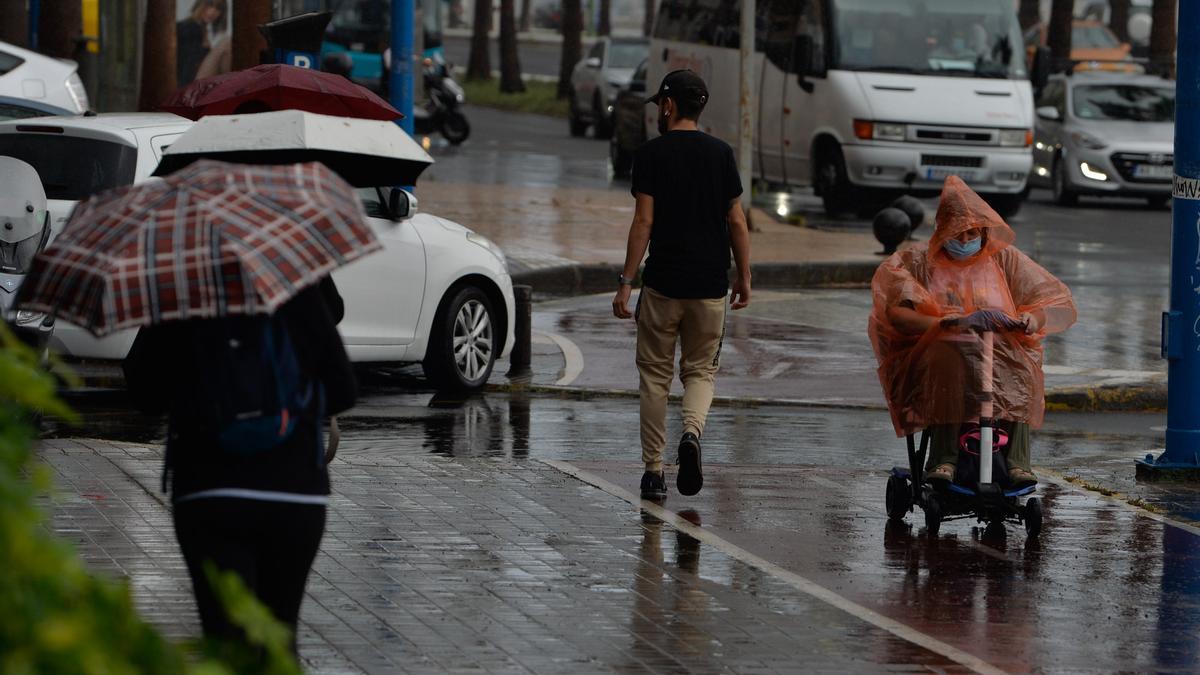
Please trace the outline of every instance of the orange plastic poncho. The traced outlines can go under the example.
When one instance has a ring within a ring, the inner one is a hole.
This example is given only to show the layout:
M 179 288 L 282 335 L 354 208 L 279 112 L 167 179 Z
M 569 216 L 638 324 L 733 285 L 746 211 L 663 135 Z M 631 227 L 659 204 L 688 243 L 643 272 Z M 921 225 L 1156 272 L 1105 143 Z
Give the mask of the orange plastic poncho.
M 878 373 L 898 435 L 910 434 L 936 424 L 958 424 L 979 419 L 982 386 L 979 374 L 983 342 L 980 335 L 934 324 L 925 334 L 911 334 L 898 329 L 889 317 L 888 308 L 908 307 L 928 316 L 966 315 L 979 309 L 998 309 L 1015 318 L 1024 312 L 1043 311 L 1045 319 L 1039 331 L 1031 335 L 1013 331 L 994 332 L 993 417 L 1040 426 L 1044 416 L 1044 389 L 1042 367 L 1042 339 L 1047 334 L 1064 330 L 1076 321 L 1076 309 L 1068 287 L 1014 247 L 1015 233 L 986 202 L 957 177 L 946 179 L 936 217 L 936 229 L 926 248 L 901 250 L 882 263 L 872 279 L 874 306 L 868 330 L 879 364 Z M 982 229 L 984 240 L 982 251 L 966 260 L 956 261 L 943 250 L 943 242 L 972 228 Z

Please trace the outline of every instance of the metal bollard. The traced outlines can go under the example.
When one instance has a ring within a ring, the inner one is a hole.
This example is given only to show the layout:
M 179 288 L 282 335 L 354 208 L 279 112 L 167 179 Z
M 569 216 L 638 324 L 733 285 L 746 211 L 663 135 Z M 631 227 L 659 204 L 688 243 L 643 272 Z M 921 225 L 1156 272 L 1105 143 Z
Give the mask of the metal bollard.
M 510 368 L 507 374 L 511 376 L 527 373 L 530 369 L 531 361 L 531 327 L 532 305 L 532 287 L 528 285 L 514 285 L 513 290 L 515 302 L 514 343 L 510 356 Z

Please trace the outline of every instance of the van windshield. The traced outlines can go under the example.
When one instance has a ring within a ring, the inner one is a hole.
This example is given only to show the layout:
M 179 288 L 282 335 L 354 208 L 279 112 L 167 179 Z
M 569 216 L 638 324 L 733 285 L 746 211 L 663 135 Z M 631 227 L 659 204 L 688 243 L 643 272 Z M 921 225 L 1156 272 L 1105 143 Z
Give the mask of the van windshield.
M 48 199 L 78 201 L 106 189 L 132 184 L 135 177 L 137 153 L 135 148 L 113 142 L 43 133 L 0 134 L 0 155 L 15 157 L 29 164 L 38 172 Z
M 952 75 L 1014 79 L 1026 77 L 1023 45 L 1011 0 L 834 0 L 834 67 L 839 69 L 909 73 L 921 75 Z

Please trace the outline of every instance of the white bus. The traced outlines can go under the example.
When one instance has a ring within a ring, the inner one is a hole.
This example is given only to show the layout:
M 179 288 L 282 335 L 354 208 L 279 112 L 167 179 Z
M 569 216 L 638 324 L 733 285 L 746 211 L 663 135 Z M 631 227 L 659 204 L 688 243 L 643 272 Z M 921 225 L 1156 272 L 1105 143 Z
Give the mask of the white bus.
M 754 178 L 774 184 L 814 187 L 831 215 L 855 209 L 903 192 L 921 195 L 935 194 L 950 173 L 961 177 L 1005 216 L 1018 211 L 1031 167 L 1032 94 L 1013 0 L 757 0 L 755 73 L 758 98 L 754 154 Z M 708 82 L 711 97 L 701 120 L 702 128 L 736 147 L 738 137 L 739 61 L 739 0 L 661 0 L 650 49 L 647 88 L 653 92 L 664 74 L 679 68 L 692 68 Z M 653 109 L 647 111 L 647 132 L 654 134 Z

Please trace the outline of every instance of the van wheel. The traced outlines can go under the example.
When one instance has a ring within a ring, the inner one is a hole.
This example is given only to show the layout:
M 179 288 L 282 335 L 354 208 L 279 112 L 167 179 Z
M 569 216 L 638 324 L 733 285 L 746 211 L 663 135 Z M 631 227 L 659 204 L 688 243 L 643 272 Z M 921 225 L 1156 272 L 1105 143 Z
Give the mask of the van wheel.
M 1002 218 L 1007 219 L 1017 214 L 1022 206 L 1023 200 L 1023 196 L 1021 192 L 1014 194 L 994 194 L 985 196 L 985 200 Z
M 593 111 L 592 115 L 593 121 L 594 137 L 601 140 L 609 138 L 613 132 L 611 121 L 604 111 L 599 94 L 597 94 L 593 101 Z
M 609 142 L 610 157 L 614 178 L 627 178 L 631 175 L 633 157 L 631 152 L 623 149 L 617 135 L 613 135 Z
M 1052 172 L 1053 190 L 1053 198 L 1056 203 L 1063 206 L 1075 206 L 1078 201 L 1078 196 L 1075 192 L 1071 190 L 1066 173 L 1066 169 L 1061 157 L 1056 157 L 1054 161 Z
M 825 149 L 818 158 L 815 175 L 815 181 L 817 189 L 822 197 L 824 209 L 827 215 L 834 217 L 841 215 L 851 210 L 851 200 L 853 188 L 849 181 L 842 152 L 836 145 Z
M 572 94 L 572 99 L 570 104 L 568 114 L 569 132 L 572 137 L 583 137 L 586 133 L 589 124 L 581 118 L 576 108 L 574 101 L 574 97 Z
M 440 390 L 470 391 L 480 389 L 486 384 L 495 363 L 497 342 L 495 314 L 490 300 L 482 290 L 474 286 L 467 286 L 458 290 L 435 319 L 428 352 L 422 365 L 425 375 Z

